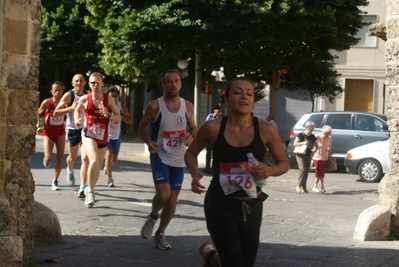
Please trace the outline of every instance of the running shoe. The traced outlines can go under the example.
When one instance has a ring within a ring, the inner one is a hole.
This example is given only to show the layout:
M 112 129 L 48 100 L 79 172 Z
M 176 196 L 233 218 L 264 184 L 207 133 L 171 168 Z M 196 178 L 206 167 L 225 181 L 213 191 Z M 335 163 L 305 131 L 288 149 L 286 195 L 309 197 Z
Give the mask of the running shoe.
M 89 189 L 87 186 L 84 191 L 86 197 L 85 199 L 85 203 L 86 207 L 91 208 L 94 206 L 95 200 L 95 195 L 94 191 L 89 191 Z
M 172 249 L 172 247 L 166 239 L 164 233 L 159 233 L 161 234 L 156 234 L 154 237 L 154 244 L 158 246 L 159 249 L 164 250 L 168 249 Z
M 85 192 L 85 188 L 79 188 L 77 196 L 77 198 L 84 199 L 86 197 Z
M 206 242 L 201 245 L 199 252 L 201 256 L 204 260 L 204 262 L 203 267 L 211 267 L 210 263 L 209 265 L 210 259 L 208 258 L 215 254 L 217 254 L 216 250 L 210 242 Z
M 75 184 L 75 179 L 73 171 L 71 173 L 67 168 L 67 175 L 66 180 L 69 186 L 74 186 Z
M 107 186 L 110 187 L 115 187 L 113 178 L 108 178 Z
M 58 181 L 57 180 L 53 180 L 51 185 L 51 189 L 55 191 L 59 190 L 58 183 Z
M 297 193 L 301 193 L 302 191 L 301 187 L 300 186 L 296 186 L 296 189 Z
M 149 215 L 146 221 L 141 230 L 141 236 L 145 239 L 149 239 L 151 238 L 154 226 L 155 226 L 156 220 L 151 219 Z
M 45 168 L 49 168 L 51 164 L 51 162 L 46 162 L 44 158 L 43 159 L 43 164 Z
M 323 187 L 321 190 L 321 193 L 326 193 L 326 191 Z
M 321 190 L 315 187 L 313 187 L 312 191 L 318 193 L 322 192 L 321 191 Z

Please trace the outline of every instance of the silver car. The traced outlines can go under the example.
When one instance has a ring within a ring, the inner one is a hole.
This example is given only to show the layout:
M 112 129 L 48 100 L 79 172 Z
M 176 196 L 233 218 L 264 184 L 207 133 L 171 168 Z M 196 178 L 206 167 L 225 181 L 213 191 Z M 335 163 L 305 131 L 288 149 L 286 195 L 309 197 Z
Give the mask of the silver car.
M 332 154 L 337 160 L 337 165 L 342 168 L 344 167 L 344 159 L 347 151 L 353 148 L 373 142 L 387 140 L 389 137 L 387 122 L 387 117 L 384 115 L 372 113 L 344 111 L 327 111 L 325 112 L 314 112 L 304 114 L 298 122 L 294 126 L 290 134 L 290 141 L 287 148 L 287 154 L 290 160 L 290 163 L 295 166 L 296 162 L 295 154 L 293 154 L 293 143 L 297 135 L 305 129 L 304 125 L 306 121 L 312 121 L 316 124 L 313 134 L 318 133 L 324 125 L 328 125 L 332 127 Z

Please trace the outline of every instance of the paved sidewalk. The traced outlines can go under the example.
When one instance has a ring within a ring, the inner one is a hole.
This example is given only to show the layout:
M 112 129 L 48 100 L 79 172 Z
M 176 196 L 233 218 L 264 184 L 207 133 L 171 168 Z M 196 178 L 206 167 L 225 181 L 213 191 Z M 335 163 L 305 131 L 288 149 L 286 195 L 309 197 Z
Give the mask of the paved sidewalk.
M 120 157 L 114 169 L 115 188 L 106 188 L 107 178 L 102 171 L 96 190 L 96 203 L 93 209 L 86 208 L 83 201 L 76 198 L 77 187 L 68 187 L 65 180 L 66 175 L 65 168 L 61 174 L 59 183 L 61 191 L 50 190 L 54 164 L 49 169 L 45 169 L 42 164 L 43 151 L 41 138 L 37 138 L 37 147 L 31 161 L 32 172 L 36 183 L 35 199 L 52 209 L 57 215 L 60 221 L 63 235 L 63 242 L 51 245 L 37 243 L 31 256 L 40 266 L 50 266 L 52 263 L 44 263 L 44 259 L 59 259 L 58 266 L 124 266 L 146 267 L 153 266 L 202 266 L 202 261 L 198 253 L 199 246 L 204 242 L 210 240 L 205 223 L 202 205 L 204 195 L 193 194 L 190 189 L 190 174 L 186 174 L 178 204 L 176 214 L 166 232 L 167 239 L 173 246 L 172 250 L 162 251 L 153 245 L 152 240 L 141 239 L 140 230 L 150 210 L 150 204 L 154 193 L 148 157 L 144 152 L 144 146 L 138 138 L 130 137 L 123 142 Z M 327 194 L 295 194 L 295 183 L 298 175 L 297 170 L 290 170 L 286 175 L 269 179 L 263 190 L 270 196 L 264 203 L 264 209 L 260 245 L 255 266 L 321 266 L 325 267 L 340 266 L 398 266 L 399 258 L 399 242 L 386 241 L 370 242 L 360 242 L 352 238 L 358 216 L 363 210 L 375 204 L 378 196 L 377 184 L 360 183 L 354 176 L 341 173 L 328 173 L 326 179 Z M 314 177 L 311 172 L 308 182 L 309 188 Z M 208 175 L 204 180 L 204 184 L 208 184 L 211 179 Z M 80 157 L 76 165 L 80 164 Z

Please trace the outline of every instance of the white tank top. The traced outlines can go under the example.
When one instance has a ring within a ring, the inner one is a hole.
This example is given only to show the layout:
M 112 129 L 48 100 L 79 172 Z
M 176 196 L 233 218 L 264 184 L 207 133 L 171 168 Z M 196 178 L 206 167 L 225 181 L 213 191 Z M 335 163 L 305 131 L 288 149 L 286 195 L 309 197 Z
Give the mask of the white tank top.
M 184 142 L 185 142 L 185 136 L 187 124 L 187 112 L 184 98 L 180 98 L 180 107 L 179 111 L 175 113 L 171 113 L 167 108 L 164 101 L 163 97 L 158 98 L 159 107 L 159 111 L 157 119 L 154 123 L 159 125 L 155 125 L 158 130 L 157 140 L 158 148 L 158 154 L 163 163 L 169 166 L 178 167 L 184 167 L 184 154 L 186 150 Z
M 120 132 L 121 134 L 121 122 L 115 122 L 111 120 L 109 120 L 109 139 L 112 140 L 117 140 L 121 137 Z M 121 104 L 118 100 L 116 105 L 117 107 L 121 114 L 122 106 L 121 108 Z
M 79 128 L 76 127 L 74 120 L 74 111 L 72 111 L 66 114 L 66 129 L 74 129 L 72 130 L 82 129 L 83 125 L 83 123 L 82 122 L 82 126 Z M 71 103 L 75 102 L 73 101 L 77 101 L 85 94 L 83 94 L 80 96 L 76 94 L 74 94 L 74 99 L 71 99 Z M 84 110 L 81 111 L 80 117 L 84 120 Z M 69 91 L 66 93 L 70 93 Z

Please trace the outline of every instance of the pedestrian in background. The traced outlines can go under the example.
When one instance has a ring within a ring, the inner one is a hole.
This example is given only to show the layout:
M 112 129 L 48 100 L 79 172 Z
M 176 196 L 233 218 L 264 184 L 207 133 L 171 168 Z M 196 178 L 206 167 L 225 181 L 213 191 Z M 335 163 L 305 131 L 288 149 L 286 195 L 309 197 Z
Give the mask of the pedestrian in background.
M 209 174 L 213 174 L 213 164 L 211 164 L 212 156 L 212 147 L 211 143 L 207 143 L 206 148 L 207 152 L 206 153 L 206 162 L 205 169 L 203 169 L 203 172 Z M 213 113 L 208 114 L 205 121 L 213 120 L 218 118 L 222 116 L 222 113 L 220 105 L 219 104 L 213 107 Z
M 297 193 L 309 193 L 306 186 L 309 170 L 310 170 L 311 160 L 313 156 L 313 152 L 317 145 L 316 138 L 312 133 L 315 127 L 315 123 L 311 121 L 307 121 L 304 126 L 305 130 L 298 134 L 295 139 L 294 143 L 294 147 L 305 145 L 307 146 L 305 155 L 296 155 L 296 159 L 298 164 L 299 171 L 299 175 L 297 184 L 296 189 Z
M 55 143 L 56 149 L 56 162 L 54 176 L 51 185 L 51 190 L 59 190 L 58 179 L 62 169 L 62 163 L 65 147 L 65 135 L 64 116 L 54 116 L 54 111 L 61 98 L 65 87 L 63 82 L 54 82 L 51 86 L 51 91 L 52 97 L 44 100 L 41 104 L 38 110 L 37 127 L 37 132 L 38 134 L 42 133 L 43 137 L 44 156 L 43 161 L 44 168 L 49 168 L 53 159 L 53 149 Z M 44 128 L 40 128 L 40 116 L 43 116 Z
M 79 98 L 86 94 L 84 88 L 86 85 L 86 80 L 82 74 L 77 74 L 73 76 L 71 83 L 73 88 L 67 92 L 63 95 L 54 112 L 54 115 L 59 116 L 66 116 L 66 138 L 68 145 L 68 155 L 66 159 L 67 169 L 66 167 L 67 174 L 66 179 L 68 184 L 71 186 L 75 185 L 74 164 L 77 158 L 82 139 L 82 128 L 76 127 L 74 120 L 74 112 L 77 106 Z M 78 198 L 84 198 L 83 192 L 85 185 L 87 181 L 87 166 L 83 165 L 86 161 L 82 159 L 81 174 L 80 172 L 81 187 L 78 193 Z M 81 118 L 83 118 L 84 114 L 83 111 L 80 115 Z M 81 153 L 81 158 L 84 157 L 85 153 Z
M 278 126 L 276 122 L 274 120 L 273 116 L 269 114 L 268 116 L 267 114 L 266 121 L 267 121 L 273 125 L 276 130 L 278 130 Z
M 249 267 L 254 265 L 259 245 L 260 228 L 262 219 L 263 201 L 268 197 L 255 182 L 255 180 L 262 180 L 272 176 L 278 176 L 288 171 L 289 165 L 279 134 L 272 125 L 264 120 L 255 117 L 251 114 L 255 101 L 262 99 L 258 95 L 263 89 L 255 88 L 253 83 L 246 77 L 237 77 L 228 82 L 226 90 L 225 103 L 229 111 L 228 115 L 220 119 L 208 121 L 202 124 L 197 135 L 185 154 L 186 165 L 192 177 L 191 189 L 195 193 L 200 194 L 206 191 L 204 206 L 207 228 L 215 245 L 216 249 L 208 242 L 204 243 L 200 249 L 200 254 L 205 259 L 204 266 L 210 266 Z M 204 176 L 198 169 L 197 157 L 208 142 L 213 145 L 214 165 L 214 174 L 208 189 L 199 182 Z M 265 147 L 269 148 L 276 162 L 275 166 L 268 166 L 262 163 L 265 151 Z M 259 163 L 249 170 L 247 155 L 251 151 Z
M 141 236 L 146 239 L 152 238 L 151 237 L 161 209 L 160 222 L 158 229 L 155 233 L 154 242 L 160 249 L 171 249 L 172 247 L 165 237 L 165 231 L 175 213 L 177 201 L 182 185 L 185 171 L 183 157 L 187 147 L 192 141 L 197 132 L 194 117 L 194 109 L 193 104 L 179 96 L 182 83 L 179 73 L 171 71 L 163 75 L 162 86 L 164 92 L 163 96 L 150 102 L 147 106 L 139 126 L 139 133 L 144 142 L 148 145 L 148 149 L 150 153 L 150 160 L 155 190 L 155 195 L 152 200 L 152 204 L 151 211 L 144 224 L 141 231 Z M 148 133 L 147 128 L 151 122 L 151 137 Z
M 133 120 L 127 108 L 123 105 L 121 103 L 118 99 L 119 95 L 119 89 L 115 86 L 110 86 L 106 92 L 115 102 L 121 116 L 121 122 L 117 122 L 112 120 L 109 121 L 109 139 L 107 151 L 105 157 L 105 165 L 104 169 L 105 173 L 108 177 L 107 186 L 110 187 L 114 187 L 115 185 L 112 175 L 112 166 L 117 160 L 120 149 L 122 138 L 122 123 L 132 124 Z
M 108 127 L 110 119 L 117 122 L 121 120 L 120 114 L 112 97 L 102 91 L 103 82 L 103 78 L 101 74 L 96 71 L 89 76 L 89 85 L 92 91 L 81 97 L 75 110 L 74 117 L 76 126 L 79 127 L 83 126 L 82 144 L 87 156 L 87 174 L 88 186 L 84 189 L 86 207 L 91 208 L 95 205 L 95 194 L 94 189 L 99 177 L 101 165 L 103 161 L 108 145 Z M 84 110 L 84 126 L 83 124 L 83 120 L 80 116 L 80 114 Z
M 332 138 L 331 139 L 332 128 L 328 125 L 326 125 L 321 128 L 321 132 L 315 135 L 317 144 L 316 149 L 313 156 L 313 161 L 315 172 L 315 180 L 314 185 L 312 191 L 319 193 L 319 192 L 324 193 L 326 192 L 324 185 L 324 179 L 326 171 L 326 167 L 329 156 L 331 154 Z M 318 185 L 319 181 L 322 188 L 318 189 Z

